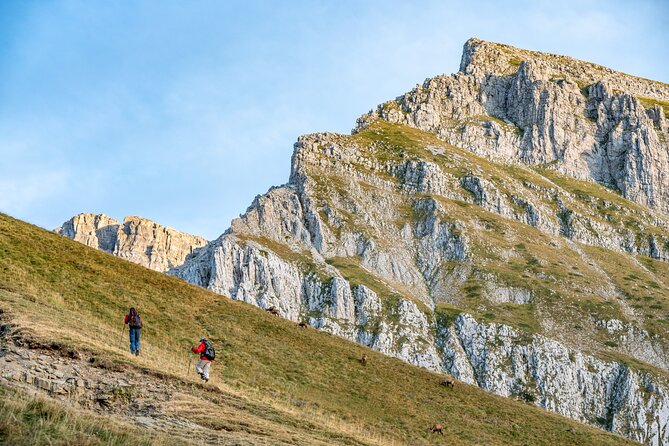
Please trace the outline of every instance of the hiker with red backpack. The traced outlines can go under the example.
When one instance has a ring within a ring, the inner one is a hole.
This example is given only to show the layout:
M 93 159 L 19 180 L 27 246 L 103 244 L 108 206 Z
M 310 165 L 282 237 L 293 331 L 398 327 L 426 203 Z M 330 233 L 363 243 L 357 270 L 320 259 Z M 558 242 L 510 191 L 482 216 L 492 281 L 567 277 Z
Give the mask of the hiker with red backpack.
M 215 351 L 213 347 L 209 341 L 203 336 L 200 340 L 200 344 L 196 347 L 192 347 L 192 352 L 200 355 L 200 359 L 197 363 L 195 368 L 201 379 L 208 383 L 209 379 L 209 371 L 211 364 L 211 362 L 215 360 Z
M 125 315 L 124 324 L 129 325 L 130 349 L 131 354 L 139 356 L 140 352 L 140 331 L 143 325 L 140 315 L 134 307 L 131 307 L 127 315 Z

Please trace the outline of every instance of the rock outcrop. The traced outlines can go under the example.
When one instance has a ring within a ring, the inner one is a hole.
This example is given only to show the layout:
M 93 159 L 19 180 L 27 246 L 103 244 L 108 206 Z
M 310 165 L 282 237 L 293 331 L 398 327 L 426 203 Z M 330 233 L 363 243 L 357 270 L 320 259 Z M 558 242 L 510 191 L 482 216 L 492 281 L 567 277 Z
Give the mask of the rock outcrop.
M 666 116 L 669 96 L 669 85 L 616 72 L 607 68 L 561 56 L 526 51 L 507 46 L 471 39 L 465 45 L 459 73 L 452 76 L 439 76 L 426 80 L 423 85 L 360 118 L 355 131 L 359 131 L 376 118 L 411 126 L 434 133 L 445 141 L 491 159 L 506 162 L 523 162 L 536 165 L 549 165 L 553 169 L 573 177 L 597 182 L 617 190 L 628 199 L 663 212 L 669 212 L 669 180 L 666 173 L 669 167 L 669 134 L 667 130 Z
M 53 231 L 74 240 L 86 245 L 113 254 L 118 236 L 119 222 L 103 214 L 96 214 L 82 213 L 73 217 L 67 221 L 60 227 Z
M 82 213 L 74 217 L 53 231 L 91 247 L 104 251 L 154 270 L 165 272 L 183 263 L 187 255 L 197 248 L 204 246 L 207 242 L 204 238 L 184 233 L 158 224 L 147 219 L 134 216 L 125 217 L 123 224 L 103 214 L 92 214 Z
M 596 197 L 581 198 L 544 177 L 523 178 L 512 190 L 505 177 L 487 178 L 489 167 L 458 159 L 469 166 L 460 177 L 447 172 L 439 162 L 380 159 L 381 147 L 363 147 L 360 134 L 353 137 L 323 134 L 302 137 L 296 145 L 290 182 L 259 197 L 223 236 L 191 254 L 184 264 L 170 272 L 188 281 L 263 308 L 276 307 L 283 317 L 319 328 L 420 366 L 447 373 L 501 395 L 522 398 L 559 413 L 649 443 L 659 440 L 666 445 L 665 422 L 667 383 L 663 375 L 631 368 L 627 365 L 580 352 L 589 348 L 615 351 L 665 370 L 669 367 L 666 339 L 644 329 L 642 319 L 633 311 L 623 331 L 608 331 L 605 313 L 579 313 L 580 330 L 546 315 L 565 304 L 544 295 L 547 288 L 529 286 L 529 282 L 539 279 L 558 292 L 557 278 L 541 272 L 518 271 L 528 279 L 511 278 L 494 270 L 493 261 L 507 263 L 520 256 L 541 264 L 551 257 L 534 258 L 528 245 L 537 242 L 560 262 L 568 261 L 564 275 L 578 278 L 569 292 L 601 295 L 623 311 L 629 310 L 614 281 L 586 252 L 585 244 L 607 246 L 621 252 L 644 251 L 643 240 L 613 236 L 620 228 L 608 220 L 589 219 L 588 209 Z M 541 334 L 504 324 L 481 322 L 463 310 L 454 319 L 440 317 L 442 306 L 468 308 L 470 312 L 503 311 L 525 312 L 518 307 L 526 306 L 531 314 L 528 323 L 539 323 Z M 428 145 L 424 153 L 456 158 L 458 153 Z M 378 129 L 380 139 L 391 138 L 393 128 Z M 655 215 L 656 231 L 663 231 L 667 223 Z M 624 206 L 609 201 L 606 205 L 623 213 Z M 603 289 L 592 290 L 592 281 L 601 281 Z M 637 396 L 652 388 L 652 399 Z M 603 341 L 584 343 L 582 335 Z

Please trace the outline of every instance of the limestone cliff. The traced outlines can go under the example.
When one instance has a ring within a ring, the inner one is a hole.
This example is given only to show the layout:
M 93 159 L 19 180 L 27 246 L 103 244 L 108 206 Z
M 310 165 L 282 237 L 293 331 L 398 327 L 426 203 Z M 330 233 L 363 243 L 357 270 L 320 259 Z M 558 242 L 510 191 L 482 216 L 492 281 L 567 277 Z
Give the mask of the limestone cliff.
M 87 245 L 133 262 L 154 270 L 164 272 L 183 263 L 187 255 L 195 249 L 205 245 L 207 241 L 201 237 L 190 235 L 158 224 L 147 219 L 134 216 L 126 217 L 122 223 L 104 215 L 82 213 L 73 217 L 55 230 L 55 232 Z
M 543 165 L 576 178 L 595 181 L 619 191 L 625 198 L 664 212 L 669 211 L 669 180 L 666 176 L 669 168 L 669 136 L 666 116 L 669 110 L 669 85 L 616 72 L 607 68 L 565 57 L 521 50 L 508 46 L 470 39 L 465 45 L 459 73 L 452 76 L 438 76 L 428 80 L 408 93 L 382 105 L 375 111 L 359 119 L 356 132 L 378 117 L 393 123 L 400 123 L 435 133 L 444 141 L 498 161 L 520 161 L 536 165 Z
M 669 340 L 665 321 L 667 288 L 664 278 L 669 240 L 666 117 L 661 105 L 669 96 L 669 86 L 578 61 L 470 39 L 465 46 L 461 70 L 454 76 L 439 76 L 360 119 L 353 135 L 315 134 L 301 137 L 295 146 L 289 183 L 260 195 L 223 236 L 193 254 L 173 273 L 191 282 L 262 307 L 276 306 L 284 317 L 299 320 L 427 368 L 443 371 L 502 395 L 523 398 L 540 406 L 650 444 L 667 444 Z

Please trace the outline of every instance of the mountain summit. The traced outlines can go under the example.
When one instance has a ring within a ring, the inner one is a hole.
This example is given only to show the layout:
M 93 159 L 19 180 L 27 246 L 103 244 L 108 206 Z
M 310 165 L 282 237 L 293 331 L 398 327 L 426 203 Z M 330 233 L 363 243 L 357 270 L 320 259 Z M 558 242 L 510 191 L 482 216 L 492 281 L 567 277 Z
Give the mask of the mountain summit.
M 295 145 L 289 182 L 258 197 L 223 235 L 192 253 L 168 272 L 192 283 L 263 308 L 276 307 L 283 317 L 307 324 L 434 371 L 443 372 L 497 394 L 522 399 L 544 408 L 648 444 L 669 445 L 669 289 L 669 123 L 669 85 L 624 74 L 586 62 L 472 39 L 466 42 L 459 73 L 436 77 L 359 118 L 352 135 L 321 133 L 301 136 Z
M 375 111 L 359 119 L 356 132 L 376 118 L 413 127 L 436 134 L 445 141 L 496 161 L 525 163 L 545 166 L 575 178 L 595 181 L 621 193 L 626 198 L 665 213 L 669 210 L 669 156 L 669 122 L 666 118 L 669 113 L 669 85 L 620 73 L 597 65 L 563 56 L 521 50 L 508 46 L 471 39 L 465 44 L 459 73 L 453 76 L 438 76 L 393 101 L 384 103 Z

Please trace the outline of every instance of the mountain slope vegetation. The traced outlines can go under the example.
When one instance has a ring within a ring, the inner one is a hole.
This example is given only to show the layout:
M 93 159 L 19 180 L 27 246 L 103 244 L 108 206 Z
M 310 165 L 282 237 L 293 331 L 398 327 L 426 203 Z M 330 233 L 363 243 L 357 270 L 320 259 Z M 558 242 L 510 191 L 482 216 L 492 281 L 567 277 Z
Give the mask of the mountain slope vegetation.
M 32 438 L 15 432 L 37 419 L 49 419 L 51 423 L 67 423 L 85 445 L 113 438 L 106 432 L 91 432 L 84 423 L 93 411 L 117 422 L 136 425 L 124 434 L 134 438 L 131 442 L 160 444 L 166 440 L 153 435 L 168 434 L 173 442 L 212 441 L 227 444 L 440 444 L 445 441 L 451 444 L 632 444 L 627 440 L 552 414 L 525 403 L 500 397 L 457 381 L 454 390 L 438 385 L 442 376 L 377 353 L 349 341 L 278 318 L 256 308 L 116 258 L 12 218 L 0 214 L 0 303 L 4 322 L 0 363 L 2 368 L 0 416 L 0 437 L 14 444 L 29 444 Z M 188 349 L 201 334 L 207 334 L 218 348 L 219 359 L 212 368 L 213 378 L 209 385 L 200 385 L 188 371 Z M 142 356 L 132 358 L 126 351 L 126 338 L 121 339 L 122 316 L 130 305 L 139 305 L 145 324 L 142 335 Z M 48 368 L 60 365 L 78 370 L 82 379 L 99 385 L 82 385 L 83 393 L 60 394 L 54 389 L 68 377 L 52 377 Z M 38 442 L 68 443 L 74 434 L 61 434 L 62 426 L 45 433 Z M 53 397 L 54 403 L 31 399 L 20 392 L 39 393 Z M 41 378 L 32 383 L 9 375 L 11 370 Z M 445 424 L 444 437 L 427 432 L 432 423 Z M 150 391 L 152 408 L 141 412 L 138 403 Z M 366 366 L 357 361 L 364 352 L 369 358 Z M 125 443 L 126 436 L 108 443 Z M 67 416 L 49 414 L 65 410 Z

